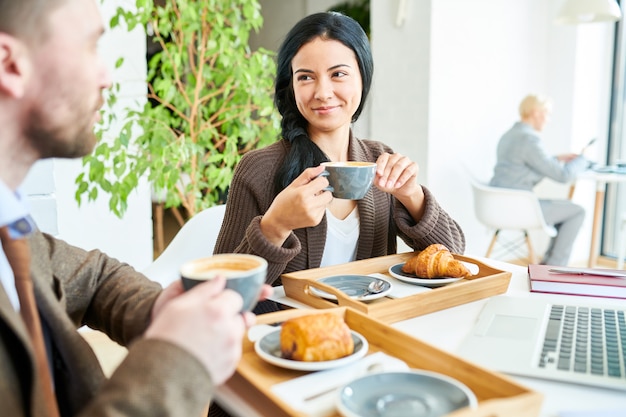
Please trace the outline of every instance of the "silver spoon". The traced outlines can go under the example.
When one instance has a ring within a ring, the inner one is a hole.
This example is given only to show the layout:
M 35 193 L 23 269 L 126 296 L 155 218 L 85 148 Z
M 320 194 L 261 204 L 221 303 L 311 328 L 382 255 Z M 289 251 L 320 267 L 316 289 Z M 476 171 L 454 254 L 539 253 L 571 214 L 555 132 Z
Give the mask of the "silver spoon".
M 385 287 L 385 281 L 381 280 L 374 280 L 369 284 L 367 288 L 369 293 L 371 294 L 375 294 L 379 293 L 383 291 Z

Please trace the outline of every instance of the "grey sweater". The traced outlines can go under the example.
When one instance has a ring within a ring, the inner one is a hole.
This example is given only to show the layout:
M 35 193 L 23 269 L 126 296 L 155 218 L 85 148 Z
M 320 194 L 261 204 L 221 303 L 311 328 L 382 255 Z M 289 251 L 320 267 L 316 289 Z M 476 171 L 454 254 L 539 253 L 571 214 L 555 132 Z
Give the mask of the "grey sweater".
M 522 122 L 516 122 L 511 129 L 502 136 L 497 148 L 497 161 L 490 184 L 497 187 L 520 189 L 531 191 L 537 183 L 546 177 L 561 183 L 566 183 L 575 179 L 577 175 L 588 167 L 589 163 L 584 157 L 580 156 L 567 163 L 562 163 L 554 156 L 548 154 L 537 131 L 530 126 Z
M 246 153 L 237 166 L 229 191 L 225 216 L 214 253 L 240 252 L 256 254 L 268 260 L 267 283 L 280 286 L 279 276 L 283 273 L 319 267 L 325 246 L 327 224 L 325 216 L 318 226 L 294 230 L 281 247 L 271 244 L 260 231 L 260 220 L 275 198 L 274 178 L 290 147 L 290 142 L 282 140 L 264 148 Z M 465 238 L 460 226 L 441 208 L 429 190 L 424 187 L 426 209 L 422 218 L 416 223 L 405 208 L 389 194 L 372 187 L 363 200 L 358 201 L 360 220 L 360 233 L 356 259 L 364 259 L 396 253 L 396 239 L 399 235 L 412 249 L 421 250 L 433 243 L 440 243 L 448 247 L 452 252 L 462 254 L 465 248 Z M 380 142 L 357 139 L 351 136 L 349 148 L 349 160 L 374 162 L 382 152 L 393 152 L 390 148 Z

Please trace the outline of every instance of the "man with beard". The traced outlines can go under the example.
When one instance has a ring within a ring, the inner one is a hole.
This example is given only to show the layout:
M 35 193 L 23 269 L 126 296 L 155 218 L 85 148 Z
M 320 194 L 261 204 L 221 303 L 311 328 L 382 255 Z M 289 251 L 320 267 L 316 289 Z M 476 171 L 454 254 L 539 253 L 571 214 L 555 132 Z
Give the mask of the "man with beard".
M 37 231 L 29 216 L 27 206 L 19 189 L 31 166 L 39 159 L 54 157 L 70 158 L 84 156 L 92 150 L 96 141 L 93 130 L 102 101 L 102 90 L 110 85 L 109 75 L 98 55 L 97 43 L 104 30 L 95 0 L 0 0 L 0 187 L 0 234 L 3 238 L 0 250 L 0 400 L 3 416 L 156 416 L 197 416 L 209 402 L 213 390 L 233 373 L 241 354 L 241 340 L 245 331 L 254 321 L 252 313 L 238 314 L 243 301 L 234 291 L 224 290 L 225 280 L 218 278 L 184 293 L 179 281 L 164 290 L 128 266 L 97 251 L 87 252 Z M 116 341 L 129 348 L 127 357 L 107 381 L 93 353 L 76 329 L 83 325 L 103 331 Z M 40 325 L 39 334 L 21 314 L 28 310 L 24 292 L 15 288 L 18 276 L 32 279 Z M 11 247 L 26 239 L 32 259 L 18 268 Z M 35 362 L 35 346 L 42 346 L 43 367 L 38 368 Z M 42 332 L 45 345 L 34 342 Z M 44 402 L 45 392 L 50 392 L 51 403 Z

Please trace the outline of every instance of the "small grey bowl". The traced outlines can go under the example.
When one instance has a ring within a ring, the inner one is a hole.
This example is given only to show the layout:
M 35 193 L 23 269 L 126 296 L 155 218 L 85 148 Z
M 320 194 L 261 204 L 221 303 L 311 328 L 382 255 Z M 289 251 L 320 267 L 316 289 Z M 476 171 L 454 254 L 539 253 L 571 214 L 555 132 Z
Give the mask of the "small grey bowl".
M 385 372 L 367 375 L 350 382 L 340 390 L 337 407 L 341 415 L 345 417 L 440 417 L 464 407 L 476 407 L 478 403 L 475 395 L 468 387 L 453 378 L 434 372 L 418 370 L 397 372 Z

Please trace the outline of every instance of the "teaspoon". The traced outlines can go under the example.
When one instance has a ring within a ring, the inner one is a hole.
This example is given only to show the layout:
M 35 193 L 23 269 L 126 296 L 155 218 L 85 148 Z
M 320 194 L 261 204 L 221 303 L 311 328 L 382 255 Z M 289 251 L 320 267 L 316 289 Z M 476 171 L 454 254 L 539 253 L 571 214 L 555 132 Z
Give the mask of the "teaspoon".
M 370 294 L 375 294 L 379 293 L 383 291 L 385 287 L 385 281 L 381 280 L 375 280 L 370 283 L 367 288 Z

